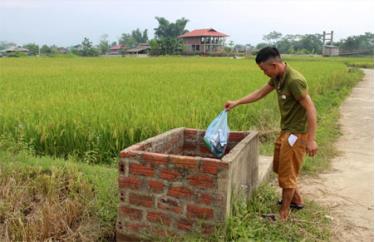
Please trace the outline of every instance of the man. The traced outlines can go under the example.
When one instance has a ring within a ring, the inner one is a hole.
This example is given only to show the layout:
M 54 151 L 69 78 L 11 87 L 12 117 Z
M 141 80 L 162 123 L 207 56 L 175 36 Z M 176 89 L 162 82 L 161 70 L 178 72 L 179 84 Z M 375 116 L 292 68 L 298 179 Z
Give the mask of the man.
M 297 187 L 297 177 L 302 166 L 304 158 L 305 152 L 312 156 L 316 155 L 318 147 L 315 140 L 316 126 L 316 109 L 309 95 L 306 80 L 301 74 L 282 61 L 279 51 L 275 48 L 269 47 L 265 47 L 259 51 L 256 57 L 256 62 L 265 75 L 271 78 L 266 85 L 244 97 L 235 101 L 227 101 L 224 108 L 228 111 L 239 105 L 257 101 L 264 97 L 272 91 L 276 89 L 281 117 L 281 132 L 275 143 L 275 147 L 273 161 L 273 171 L 278 174 L 278 179 L 279 185 L 282 189 L 282 198 L 280 212 L 280 219 L 285 222 L 289 216 L 289 207 L 303 208 L 303 200 Z

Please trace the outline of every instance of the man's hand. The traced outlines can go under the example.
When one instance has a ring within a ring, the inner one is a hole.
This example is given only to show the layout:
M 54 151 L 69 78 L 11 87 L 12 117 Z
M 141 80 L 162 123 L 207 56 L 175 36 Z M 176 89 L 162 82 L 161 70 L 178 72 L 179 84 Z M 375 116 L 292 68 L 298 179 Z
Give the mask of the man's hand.
M 307 142 L 306 151 L 309 156 L 315 156 L 318 150 L 318 146 L 316 142 L 314 141 L 316 140 L 308 140 Z
M 238 101 L 232 101 L 230 100 L 226 102 L 224 106 L 225 110 L 228 111 L 229 111 L 233 108 L 238 105 Z

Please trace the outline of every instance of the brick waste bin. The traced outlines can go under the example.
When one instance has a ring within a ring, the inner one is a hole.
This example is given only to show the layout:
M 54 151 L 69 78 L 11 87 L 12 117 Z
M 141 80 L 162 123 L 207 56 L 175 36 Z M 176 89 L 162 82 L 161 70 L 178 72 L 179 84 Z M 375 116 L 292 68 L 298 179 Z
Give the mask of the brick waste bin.
M 119 196 L 120 200 L 116 225 L 116 241 L 153 240 L 157 238 L 179 236 L 192 232 L 197 232 L 204 235 L 214 233 L 216 227 L 225 224 L 226 218 L 230 216 L 231 196 L 240 195 L 249 198 L 258 181 L 258 133 L 253 131 L 239 132 L 230 132 L 228 147 L 225 155 L 220 159 L 215 158 L 206 147 L 203 141 L 205 131 L 187 128 L 176 128 L 126 148 L 120 152 L 119 171 Z

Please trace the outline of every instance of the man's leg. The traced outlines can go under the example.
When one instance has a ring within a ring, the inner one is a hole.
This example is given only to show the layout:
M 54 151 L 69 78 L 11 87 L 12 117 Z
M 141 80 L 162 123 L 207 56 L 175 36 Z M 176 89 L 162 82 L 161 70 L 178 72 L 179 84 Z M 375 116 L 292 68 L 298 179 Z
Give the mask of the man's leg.
M 292 200 L 294 197 L 296 189 L 292 188 L 283 188 L 282 191 L 282 204 L 279 213 L 280 213 L 280 217 L 282 221 L 286 221 L 288 217 L 289 213 L 290 203 L 291 205 Z
M 298 188 L 296 188 L 294 194 L 292 201 L 294 203 L 298 205 L 303 205 L 304 203 L 303 199 L 300 193 Z

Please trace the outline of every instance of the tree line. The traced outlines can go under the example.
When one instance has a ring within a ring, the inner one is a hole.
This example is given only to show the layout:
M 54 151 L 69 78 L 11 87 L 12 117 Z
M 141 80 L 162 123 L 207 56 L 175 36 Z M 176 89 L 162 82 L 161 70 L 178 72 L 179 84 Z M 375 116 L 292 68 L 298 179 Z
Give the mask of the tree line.
M 44 55 L 51 56 L 59 54 L 70 54 L 82 56 L 95 56 L 107 54 L 111 47 L 118 45 L 124 46 L 123 52 L 127 48 L 133 48 L 142 43 L 146 43 L 150 45 L 150 55 L 168 55 L 181 54 L 183 50 L 182 40 L 176 37 L 187 32 L 186 25 L 189 20 L 184 18 L 177 19 L 174 23 L 163 17 L 154 17 L 158 23 L 158 27 L 154 28 L 154 39 L 148 39 L 148 29 L 142 30 L 138 28 L 128 33 L 122 33 L 118 41 L 110 42 L 106 34 L 101 36 L 98 44 L 94 45 L 86 36 L 81 43 L 69 48 L 64 48 L 53 45 L 50 46 L 46 45 L 39 46 L 33 43 L 27 44 L 22 47 L 29 49 L 29 55 Z M 284 35 L 278 31 L 273 31 L 263 36 L 263 41 L 254 46 L 250 44 L 243 45 L 234 43 L 232 40 L 225 44 L 225 51 L 230 53 L 248 50 L 254 54 L 258 50 L 266 46 L 274 46 L 278 48 L 281 53 L 296 54 L 321 54 L 323 45 L 322 34 L 288 34 Z M 373 54 L 374 44 L 374 33 L 367 32 L 361 35 L 350 36 L 332 44 L 339 47 L 340 51 L 365 50 L 365 53 Z M 0 41 L 0 50 L 16 44 Z
M 263 36 L 263 40 L 264 42 L 257 44 L 255 49 L 260 49 L 263 47 L 271 45 L 277 47 L 281 53 L 296 54 L 321 54 L 323 46 L 323 38 L 322 34 L 314 33 L 316 34 L 302 34 L 304 35 L 296 34 L 298 35 L 288 34 L 283 36 L 280 32 L 273 31 Z M 350 36 L 344 39 L 331 43 L 327 43 L 338 47 L 340 51 L 347 52 L 359 50 L 364 51 L 362 53 L 373 54 L 374 46 L 374 34 L 367 31 L 365 34 L 359 35 Z

